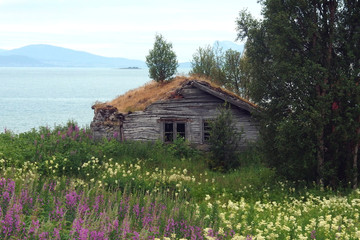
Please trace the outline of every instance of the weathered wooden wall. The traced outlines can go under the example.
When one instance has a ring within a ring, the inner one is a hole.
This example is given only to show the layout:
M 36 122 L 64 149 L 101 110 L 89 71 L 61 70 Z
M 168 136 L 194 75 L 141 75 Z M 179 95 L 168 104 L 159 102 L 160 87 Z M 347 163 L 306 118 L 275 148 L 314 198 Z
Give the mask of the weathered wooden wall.
M 202 144 L 203 142 L 203 121 L 213 119 L 218 115 L 218 109 L 224 102 L 224 101 L 193 86 L 188 85 L 183 88 L 179 97 L 172 99 L 156 102 L 152 104 L 144 111 L 134 112 L 125 116 L 123 123 L 124 135 L 124 140 L 147 140 L 154 141 L 162 138 L 161 130 L 163 125 L 162 119 L 182 119 L 186 120 L 186 139 L 193 143 Z M 256 140 L 258 136 L 257 124 L 252 121 L 250 113 L 235 106 L 232 106 L 232 111 L 237 128 L 240 132 L 242 128 L 244 132 L 243 136 L 247 142 Z

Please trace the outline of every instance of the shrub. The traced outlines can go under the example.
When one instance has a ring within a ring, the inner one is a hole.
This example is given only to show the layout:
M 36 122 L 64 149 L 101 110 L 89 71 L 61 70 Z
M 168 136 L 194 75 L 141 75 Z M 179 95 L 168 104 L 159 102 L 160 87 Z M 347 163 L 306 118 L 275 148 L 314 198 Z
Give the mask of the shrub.
M 238 153 L 239 145 L 241 138 L 242 132 L 238 132 L 234 124 L 233 117 L 229 106 L 226 102 L 219 110 L 219 114 L 215 120 L 211 122 L 211 127 L 209 143 L 210 143 L 211 160 L 209 163 L 209 167 L 214 170 L 221 171 L 225 172 L 230 170 L 239 166 L 239 160 Z

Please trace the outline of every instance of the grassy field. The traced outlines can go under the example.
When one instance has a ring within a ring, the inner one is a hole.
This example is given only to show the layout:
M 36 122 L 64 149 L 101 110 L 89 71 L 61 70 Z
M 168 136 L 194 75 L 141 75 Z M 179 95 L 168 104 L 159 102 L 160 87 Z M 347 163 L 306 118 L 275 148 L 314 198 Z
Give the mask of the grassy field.
M 136 142 L 120 143 L 108 138 L 101 142 L 93 142 L 87 129 L 80 129 L 73 123 L 52 129 L 44 128 L 20 134 L 5 132 L 0 134 L 0 239 L 257 239 L 360 239 L 359 211 L 360 207 L 360 191 L 323 189 L 313 185 L 300 182 L 289 182 L 278 177 L 275 170 L 267 167 L 254 149 L 241 155 L 242 167 L 227 174 L 209 171 L 207 163 L 208 155 L 192 150 L 186 143 L 178 142 L 173 145 L 164 145 L 160 143 L 142 143 Z

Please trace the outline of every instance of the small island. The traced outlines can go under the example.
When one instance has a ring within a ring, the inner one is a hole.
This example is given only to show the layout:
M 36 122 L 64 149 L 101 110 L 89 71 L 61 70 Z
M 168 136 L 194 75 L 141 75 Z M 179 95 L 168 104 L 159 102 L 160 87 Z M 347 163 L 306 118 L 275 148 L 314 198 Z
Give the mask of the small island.
M 142 69 L 138 67 L 126 67 L 124 68 L 118 68 L 121 69 Z

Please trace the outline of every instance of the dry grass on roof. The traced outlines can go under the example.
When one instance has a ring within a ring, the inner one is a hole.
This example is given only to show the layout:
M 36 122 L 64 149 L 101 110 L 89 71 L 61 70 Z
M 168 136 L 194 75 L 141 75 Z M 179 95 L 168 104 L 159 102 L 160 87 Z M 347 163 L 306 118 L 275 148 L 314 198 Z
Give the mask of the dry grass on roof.
M 109 102 L 106 104 L 113 106 L 117 108 L 119 112 L 125 113 L 131 111 L 135 111 L 144 110 L 148 106 L 153 103 L 157 101 L 162 100 L 169 98 L 174 91 L 182 86 L 186 82 L 194 79 L 185 77 L 177 77 L 169 82 L 157 83 L 159 82 L 152 81 L 136 89 L 131 90 Z
M 159 82 L 152 81 L 136 89 L 131 90 L 109 102 L 96 104 L 94 107 L 97 108 L 102 108 L 112 106 L 117 108 L 119 112 L 125 113 L 129 112 L 140 111 L 144 110 L 146 107 L 155 102 L 161 100 L 169 99 L 173 95 L 175 91 L 183 86 L 187 82 L 193 80 L 205 82 L 212 88 L 217 91 L 221 91 L 229 95 L 242 100 L 254 106 L 256 106 L 250 102 L 241 98 L 232 92 L 228 90 L 219 87 L 219 86 L 205 78 L 196 76 L 188 77 L 178 76 L 169 82 L 157 83 Z

